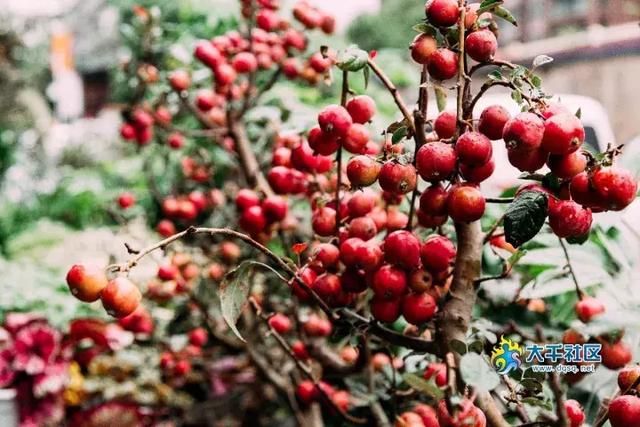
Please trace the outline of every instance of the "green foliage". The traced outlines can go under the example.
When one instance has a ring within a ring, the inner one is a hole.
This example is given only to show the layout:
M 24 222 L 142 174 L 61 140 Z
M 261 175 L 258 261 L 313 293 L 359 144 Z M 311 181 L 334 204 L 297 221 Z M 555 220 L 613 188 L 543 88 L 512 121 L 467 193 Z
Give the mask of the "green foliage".
M 424 3 L 392 0 L 383 0 L 380 13 L 376 15 L 364 15 L 356 19 L 349 28 L 347 33 L 350 40 L 366 50 L 390 48 L 406 49 L 410 40 L 415 36 L 415 32 L 406 23 L 418 23 L 424 16 Z

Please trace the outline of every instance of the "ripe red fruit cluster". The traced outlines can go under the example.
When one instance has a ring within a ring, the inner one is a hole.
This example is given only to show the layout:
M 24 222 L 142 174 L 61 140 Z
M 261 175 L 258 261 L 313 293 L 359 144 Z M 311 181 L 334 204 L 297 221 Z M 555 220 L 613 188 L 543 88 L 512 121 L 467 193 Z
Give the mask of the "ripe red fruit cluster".
M 332 401 L 333 405 L 341 411 L 345 412 L 349 409 L 350 403 L 350 396 L 347 391 L 337 390 L 334 387 L 323 381 L 320 381 L 316 384 L 310 380 L 306 380 L 299 383 L 296 389 L 296 397 L 302 405 L 308 406 L 315 402 L 325 403 L 324 399 L 321 394 L 324 394 Z
M 145 296 L 158 302 L 164 302 L 178 295 L 184 294 L 191 290 L 200 276 L 200 268 L 191 258 L 189 254 L 178 252 L 172 256 L 170 263 L 159 265 L 156 277 L 147 283 L 147 291 Z
M 247 189 L 242 189 L 237 193 L 235 201 L 238 210 L 240 214 L 239 221 L 240 227 L 252 236 L 258 236 L 261 234 L 270 235 L 274 224 L 279 223 L 287 218 L 288 210 L 288 203 L 286 199 L 281 196 L 276 195 L 272 195 L 262 198 L 255 191 Z
M 127 121 L 121 125 L 120 132 L 122 138 L 127 141 L 134 141 L 141 146 L 146 145 L 151 142 L 154 133 L 153 132 L 154 118 L 152 114 L 141 108 L 136 108 L 130 115 Z
M 195 190 L 185 195 L 175 196 L 167 196 L 161 203 L 161 212 L 168 220 L 177 221 L 186 224 L 192 223 L 200 214 L 210 209 L 212 202 L 209 196 L 199 190 Z M 169 227 L 168 224 L 163 227 Z

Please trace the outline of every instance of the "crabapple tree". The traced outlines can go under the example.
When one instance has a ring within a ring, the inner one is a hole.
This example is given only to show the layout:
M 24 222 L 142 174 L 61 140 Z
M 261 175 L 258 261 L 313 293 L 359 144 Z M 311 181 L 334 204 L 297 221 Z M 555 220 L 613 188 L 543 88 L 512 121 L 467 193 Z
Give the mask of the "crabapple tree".
M 167 69 L 143 61 L 135 71 L 140 94 L 124 112 L 123 139 L 139 146 L 141 156 L 181 155 L 179 182 L 168 189 L 150 185 L 157 207 L 150 217 L 163 240 L 144 248 L 127 247 L 131 259 L 101 269 L 75 264 L 66 277 L 73 296 L 88 302 L 100 299 L 108 313 L 122 320 L 142 313 L 145 304 L 187 304 L 187 315 L 201 323 L 187 333 L 190 346 L 209 349 L 205 357 L 244 353 L 264 384 L 278 391 L 278 400 L 299 425 L 346 424 L 442 427 L 532 425 L 581 426 L 587 418 L 581 404 L 566 397 L 567 388 L 585 375 L 534 374 L 523 367 L 508 375 L 498 376 L 488 360 L 500 334 L 522 343 L 601 343 L 604 367 L 620 370 L 619 395 L 597 413 L 594 424 L 640 425 L 639 370 L 628 365 L 632 356 L 620 330 L 591 333 L 573 329 L 550 335 L 540 328 L 528 333 L 514 323 L 496 324 L 482 319 L 491 304 L 481 290 L 485 281 L 509 278 L 533 237 L 554 234 L 567 259 L 562 275 L 571 277 L 575 286 L 575 314 L 584 326 L 606 312 L 605 304 L 581 289 L 566 246 L 587 241 L 595 214 L 625 209 L 636 197 L 637 185 L 631 174 L 615 165 L 618 148 L 595 154 L 584 149 L 585 133 L 579 115 L 547 96 L 534 70 L 549 58 L 536 58 L 533 69 L 497 59 L 497 19 L 516 21 L 500 1 L 429 0 L 423 20 L 414 27 L 418 34 L 407 42 L 410 58 L 421 70 L 415 105 L 410 105 L 376 61 L 376 52 L 365 52 L 354 46 L 337 52 L 326 46 L 308 50 L 308 31 L 334 32 L 334 18 L 301 0 L 293 8 L 293 19 L 284 18 L 276 0 L 241 0 L 241 28 L 194 44 L 192 65 Z M 316 122 L 304 129 L 284 130 L 257 114 L 267 94 L 284 79 L 305 85 L 338 82 L 340 97 L 318 109 Z M 386 124 L 381 137 L 375 128 L 376 101 L 351 87 L 349 80 L 361 76 L 386 89 L 397 108 L 397 120 Z M 508 166 L 521 171 L 523 183 L 511 197 L 488 198 L 481 183 Z M 126 277 L 146 256 L 157 250 L 171 256 L 145 286 Z M 521 112 L 513 115 L 501 104 L 477 112 L 478 101 L 495 86 L 509 89 Z M 189 358 L 167 350 L 159 359 L 164 375 L 187 377 L 192 369 Z M 489 274 L 482 257 L 488 249 L 503 254 L 499 275 Z M 444 107 L 447 94 L 456 98 L 456 109 L 429 114 L 430 101 Z M 495 163 L 494 149 L 504 143 L 511 166 Z M 137 203 L 133 194 L 125 193 L 117 201 L 123 211 Z M 524 301 L 516 297 L 505 310 L 519 309 Z M 498 217 L 488 215 L 489 207 L 504 208 Z M 216 155 L 229 160 L 216 171 Z M 483 83 L 475 92 L 472 79 Z

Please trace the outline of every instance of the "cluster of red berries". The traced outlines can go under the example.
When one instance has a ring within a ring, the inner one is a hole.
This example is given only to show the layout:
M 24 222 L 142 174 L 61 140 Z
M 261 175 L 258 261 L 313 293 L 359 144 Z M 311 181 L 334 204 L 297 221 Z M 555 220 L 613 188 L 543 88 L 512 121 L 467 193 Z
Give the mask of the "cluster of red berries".
M 151 280 L 147 283 L 147 287 L 146 296 L 153 300 L 160 302 L 166 301 L 177 295 L 183 294 L 191 290 L 200 276 L 201 270 L 199 266 L 194 262 L 189 254 L 180 252 L 176 252 L 171 258 L 170 262 L 160 265 L 155 278 Z
M 326 395 L 340 411 L 347 412 L 350 405 L 350 395 L 347 391 L 341 390 L 337 390 L 329 384 L 323 381 L 319 381 L 317 384 L 310 380 L 306 380 L 299 383 L 296 389 L 296 396 L 301 404 L 308 406 L 315 402 L 325 403 L 322 394 Z
M 446 401 L 442 400 L 438 403 L 437 410 L 425 404 L 417 404 L 409 411 L 403 412 L 396 420 L 395 427 L 455 427 L 459 426 L 482 427 L 486 427 L 486 418 L 483 412 L 468 399 L 464 399 L 460 404 L 456 405 L 453 409 L 453 415 L 449 410 Z
M 427 67 L 428 72 L 433 79 L 442 81 L 454 78 L 458 72 L 459 54 L 454 50 L 447 47 L 439 47 L 436 39 L 433 35 L 422 33 L 415 37 L 410 47 L 411 56 L 414 61 Z M 465 43 L 465 51 L 469 57 L 479 62 L 487 62 L 493 58 L 497 49 L 497 39 L 492 31 L 482 28 L 476 28 L 477 16 L 479 4 L 468 5 L 465 12 L 465 26 L 468 30 L 475 29 L 466 36 Z M 458 24 L 460 17 L 460 11 L 456 0 L 434 0 L 426 3 L 425 10 L 428 22 L 436 27 L 443 30 Z
M 134 312 L 138 307 L 142 298 L 141 292 L 130 280 L 123 276 L 108 280 L 104 271 L 98 268 L 78 264 L 71 267 L 66 276 L 66 280 L 72 294 L 81 301 L 88 302 L 93 302 L 100 299 L 106 311 L 113 316 L 119 318 L 124 317 Z
M 255 191 L 248 189 L 242 189 L 236 194 L 235 203 L 240 214 L 239 221 L 240 227 L 249 234 L 256 237 L 263 234 L 263 236 L 257 240 L 268 240 L 276 225 L 279 224 L 287 218 L 288 212 L 288 202 L 284 197 L 277 195 L 266 196 L 263 200 Z
M 187 376 L 192 370 L 194 359 L 202 356 L 202 347 L 206 345 L 208 341 L 208 332 L 203 328 L 195 328 L 188 333 L 188 345 L 179 351 L 166 351 L 160 354 L 159 364 L 162 371 L 166 377 L 170 377 L 176 379 L 181 379 Z
M 141 146 L 149 144 L 153 138 L 154 132 L 153 128 L 154 120 L 153 116 L 148 112 L 141 108 L 138 108 L 133 111 L 127 121 L 121 125 L 120 132 L 122 138 L 127 141 L 134 141 Z

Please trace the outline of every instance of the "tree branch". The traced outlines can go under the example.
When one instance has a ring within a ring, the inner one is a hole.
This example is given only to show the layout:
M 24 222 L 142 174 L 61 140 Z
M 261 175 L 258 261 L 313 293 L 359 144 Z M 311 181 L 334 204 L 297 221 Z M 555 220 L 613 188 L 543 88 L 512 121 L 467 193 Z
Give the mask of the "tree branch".
M 370 58 L 368 60 L 368 65 L 384 86 L 385 86 L 392 96 L 396 104 L 400 110 L 412 133 L 415 134 L 416 130 L 415 124 L 410 112 L 396 87 L 380 67 Z

